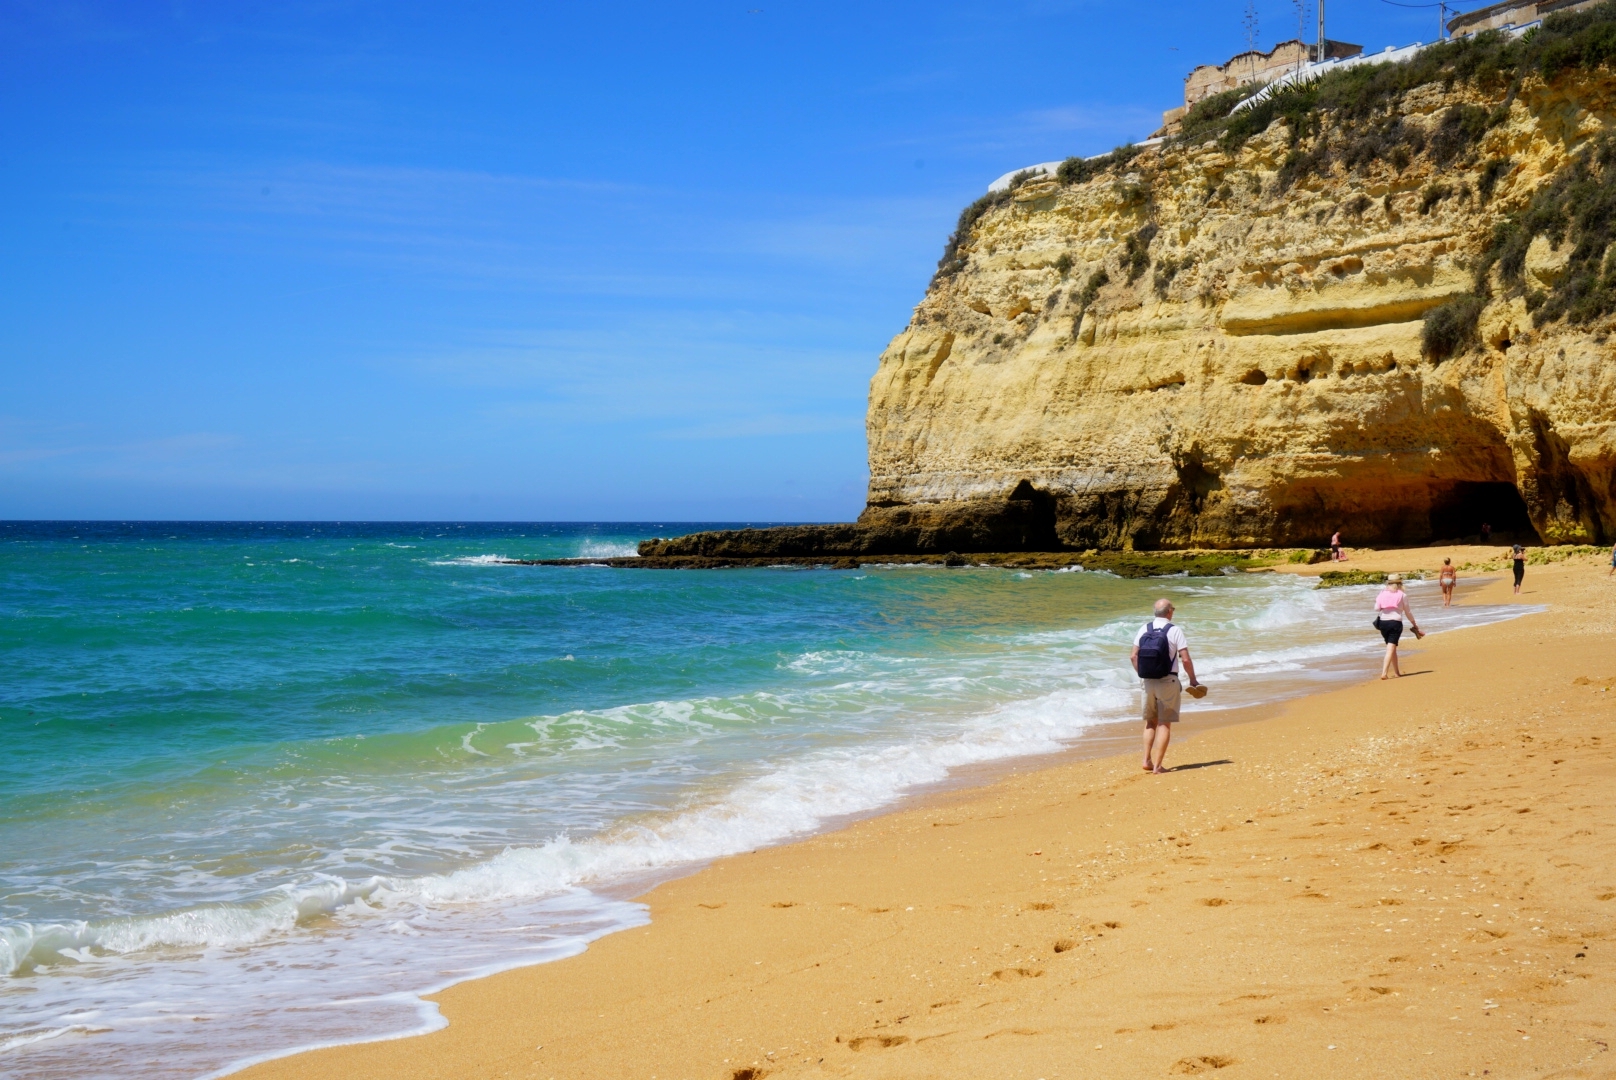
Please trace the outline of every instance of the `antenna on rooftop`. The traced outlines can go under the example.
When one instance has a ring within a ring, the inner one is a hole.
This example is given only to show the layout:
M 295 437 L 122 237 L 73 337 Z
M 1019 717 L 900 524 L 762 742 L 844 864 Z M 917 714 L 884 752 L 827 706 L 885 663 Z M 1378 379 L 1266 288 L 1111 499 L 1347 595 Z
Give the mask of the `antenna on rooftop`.
M 1298 21 L 1298 27 L 1297 40 L 1304 43 L 1302 56 L 1298 59 L 1297 70 L 1299 73 L 1307 64 L 1307 50 L 1305 44 L 1307 25 L 1307 0 L 1293 0 L 1293 4 L 1296 10 Z
M 1247 45 L 1247 53 L 1251 54 L 1256 52 L 1259 38 L 1259 27 L 1258 14 L 1255 0 L 1248 0 L 1245 15 L 1242 21 Z M 1250 56 L 1248 63 L 1255 78 L 1255 56 Z
M 1325 13 L 1325 0 L 1318 0 L 1318 39 L 1316 60 L 1322 63 L 1326 58 L 1326 47 L 1327 43 Z

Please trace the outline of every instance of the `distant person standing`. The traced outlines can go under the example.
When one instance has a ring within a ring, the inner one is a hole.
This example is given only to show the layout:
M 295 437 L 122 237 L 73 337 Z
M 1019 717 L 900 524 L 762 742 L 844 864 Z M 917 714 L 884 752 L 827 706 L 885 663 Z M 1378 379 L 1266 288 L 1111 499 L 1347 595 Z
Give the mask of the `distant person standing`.
M 1154 615 L 1134 637 L 1130 662 L 1142 682 L 1144 732 L 1143 736 L 1144 758 L 1143 768 L 1155 774 L 1166 773 L 1163 762 L 1171 738 L 1171 725 L 1179 720 L 1182 686 L 1179 679 L 1180 663 L 1188 674 L 1192 691 L 1199 687 L 1184 631 L 1171 622 L 1175 609 L 1169 600 L 1162 598 L 1154 602 Z
M 1333 561 L 1343 561 L 1341 532 L 1338 529 L 1332 536 L 1330 540 L 1330 545 Z
M 1517 543 L 1512 550 L 1514 593 L 1520 594 L 1526 566 L 1526 556 L 1524 547 Z
M 1481 539 L 1484 546 L 1490 544 L 1492 529 L 1489 523 L 1484 522 L 1481 526 Z
M 1609 572 L 1608 576 L 1616 575 L 1616 546 L 1613 546 L 1610 557 L 1611 569 Z
M 1445 558 L 1439 574 L 1439 583 L 1444 599 L 1443 604 L 1445 608 L 1451 606 L 1452 597 L 1456 584 L 1456 571 L 1451 562 L 1451 558 Z
M 1381 676 L 1383 680 L 1401 676 L 1397 650 L 1406 618 L 1418 639 L 1425 635 L 1418 627 L 1408 607 L 1406 594 L 1403 589 L 1403 575 L 1394 573 L 1388 576 L 1385 588 L 1376 596 L 1374 625 L 1382 634 L 1386 647 Z

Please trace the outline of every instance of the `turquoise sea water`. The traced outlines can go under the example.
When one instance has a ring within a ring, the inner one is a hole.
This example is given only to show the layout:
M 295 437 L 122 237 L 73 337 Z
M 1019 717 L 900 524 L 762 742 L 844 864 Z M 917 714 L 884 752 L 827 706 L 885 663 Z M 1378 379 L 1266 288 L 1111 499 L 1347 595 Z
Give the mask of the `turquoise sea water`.
M 1239 706 L 1366 673 L 1379 655 L 1362 590 L 1316 591 L 1282 574 L 1139 582 L 1099 574 L 927 568 L 676 572 L 499 565 L 497 558 L 627 554 L 640 538 L 690 531 L 691 525 L 0 524 L 0 728 L 8 766 L 0 775 L 0 1073 L 26 1077 L 198 1077 L 289 1048 L 416 1029 L 439 1022 L 417 994 L 476 973 L 568 955 L 597 935 L 644 921 L 631 886 L 880 808 L 972 764 L 1060 750 L 1134 708 L 1125 644 L 1157 594 L 1173 594 L 1212 696 L 1196 708 Z M 1417 585 L 1415 608 L 1432 629 L 1506 616 L 1475 606 L 1441 613 Z

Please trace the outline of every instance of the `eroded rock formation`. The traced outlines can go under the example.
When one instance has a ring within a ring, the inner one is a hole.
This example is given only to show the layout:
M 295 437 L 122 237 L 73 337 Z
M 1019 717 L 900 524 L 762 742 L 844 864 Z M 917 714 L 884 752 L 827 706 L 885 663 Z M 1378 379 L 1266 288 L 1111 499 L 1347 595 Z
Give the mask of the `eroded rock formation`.
M 1421 85 L 1398 102 L 1403 138 L 1436 140 L 1470 111 L 1487 110 L 1491 125 L 1459 154 L 1390 152 L 1388 160 L 1297 169 L 1310 144 L 1281 120 L 1231 153 L 1216 140 L 1160 146 L 1086 182 L 1028 181 L 970 226 L 903 332 L 886 348 L 871 384 L 867 425 L 871 477 L 863 530 L 839 538 L 838 551 L 879 535 L 881 546 L 964 551 L 973 529 L 983 550 L 1006 550 L 1006 528 L 1024 544 L 1086 549 L 1316 545 L 1340 528 L 1353 544 L 1415 543 L 1493 530 L 1553 542 L 1602 542 L 1616 535 L 1616 377 L 1609 316 L 1534 324 L 1530 311 L 1567 270 L 1576 231 L 1533 240 L 1513 287 L 1483 263 L 1496 227 L 1595 145 L 1616 119 L 1616 76 L 1601 68 L 1483 90 L 1470 83 Z M 1421 338 L 1427 312 L 1478 292 L 1475 336 L 1447 357 L 1430 355 Z
M 1339 527 L 1358 542 L 1416 542 L 1477 532 L 1483 520 L 1504 531 L 1533 527 L 1543 540 L 1597 542 L 1615 533 L 1616 377 L 1609 323 L 1532 327 L 1527 298 L 1499 287 L 1480 315 L 1480 345 L 1437 363 L 1422 352 L 1422 315 L 1473 290 L 1477 261 L 1495 227 L 1611 123 L 1616 79 L 1606 75 L 1522 90 L 1468 166 L 1377 166 L 1361 177 L 1316 176 L 1277 195 L 1272 189 L 1291 145 L 1281 123 L 1231 158 L 1213 144 L 1142 153 L 1131 172 L 1075 185 L 1034 181 L 976 224 L 961 272 L 939 279 L 882 357 L 870 391 L 870 522 L 897 508 L 981 500 L 1029 487 L 1054 499 L 1058 539 L 1067 547 L 1245 546 L 1317 543 Z M 1435 127 L 1447 109 L 1477 95 L 1431 88 L 1409 95 L 1404 123 Z M 1526 260 L 1528 276 L 1550 285 L 1570 254 L 1539 237 Z M 1483 205 L 1480 174 L 1499 159 L 1510 162 Z M 1084 308 L 1084 286 L 1099 274 L 1104 281 Z M 1146 266 L 1131 254 L 1148 244 Z

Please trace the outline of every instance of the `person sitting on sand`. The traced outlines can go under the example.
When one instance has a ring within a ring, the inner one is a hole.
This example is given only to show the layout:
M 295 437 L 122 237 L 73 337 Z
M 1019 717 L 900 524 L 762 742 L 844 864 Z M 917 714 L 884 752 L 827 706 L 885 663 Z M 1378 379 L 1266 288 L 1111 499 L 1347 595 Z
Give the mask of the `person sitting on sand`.
M 1375 603 L 1376 617 L 1372 623 L 1382 634 L 1386 649 L 1381 676 L 1382 680 L 1401 676 L 1397 650 L 1406 617 L 1418 639 L 1425 635 L 1418 627 L 1407 604 L 1407 598 L 1404 592 L 1402 575 L 1394 573 L 1388 576 L 1386 586 L 1377 596 Z
M 1445 558 L 1439 574 L 1439 584 L 1444 597 L 1443 604 L 1444 608 L 1451 606 L 1451 602 L 1456 583 L 1456 571 L 1451 562 L 1451 558 Z
M 1175 609 L 1169 600 L 1162 598 L 1155 601 L 1153 618 L 1134 636 L 1130 662 L 1142 683 L 1144 734 L 1144 770 L 1157 774 L 1166 773 L 1163 762 L 1171 737 L 1171 725 L 1179 720 L 1181 685 L 1179 678 L 1180 663 L 1188 674 L 1192 696 L 1199 687 L 1184 631 L 1171 622 Z

